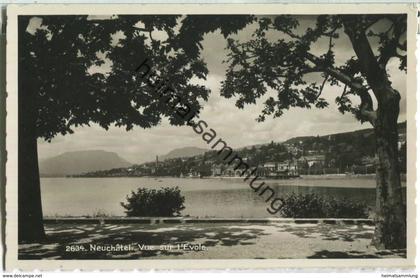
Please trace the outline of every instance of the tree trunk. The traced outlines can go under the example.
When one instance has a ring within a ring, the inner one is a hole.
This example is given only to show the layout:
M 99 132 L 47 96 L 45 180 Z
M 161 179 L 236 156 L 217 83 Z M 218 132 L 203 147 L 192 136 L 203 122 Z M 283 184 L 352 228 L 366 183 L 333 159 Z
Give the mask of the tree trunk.
M 367 30 L 366 23 L 363 17 L 356 17 L 352 15 L 345 15 L 341 17 L 344 25 L 344 30 L 351 42 L 358 59 L 361 70 L 376 98 L 378 103 L 378 107 L 375 115 L 376 119 L 372 120 L 375 132 L 378 163 L 376 168 L 376 203 L 375 226 L 374 238 L 372 243 L 379 249 L 398 249 L 406 247 L 406 210 L 403 203 L 399 164 L 398 161 L 398 136 L 397 123 L 399 112 L 399 106 L 400 96 L 398 92 L 392 88 L 386 70 L 386 64 L 379 64 L 366 35 Z
M 383 94 L 388 96 L 378 102 L 377 119 L 374 127 L 376 138 L 376 143 L 378 162 L 376 173 L 376 203 L 375 230 L 373 244 L 379 249 L 399 249 L 406 248 L 406 209 L 403 203 L 399 164 L 398 159 L 398 137 L 397 122 L 399 111 L 399 94 L 391 88 L 386 88 L 393 93 Z
M 33 122 L 33 118 L 29 118 L 26 111 L 21 112 L 23 107 L 19 104 L 19 134 L 18 157 L 18 238 L 19 242 L 34 242 L 43 240 L 45 236 L 42 211 L 40 185 L 40 181 L 38 165 L 37 144 L 36 137 L 34 133 L 34 128 L 30 126 Z
M 42 241 L 45 237 L 41 200 L 40 181 L 38 164 L 37 143 L 36 120 L 37 107 L 36 106 L 36 92 L 34 92 L 31 85 L 29 76 L 35 74 L 28 71 L 24 58 L 26 54 L 22 48 L 25 43 L 25 31 L 29 21 L 28 17 L 24 17 L 19 22 L 19 51 L 18 94 L 18 242 L 37 242 Z

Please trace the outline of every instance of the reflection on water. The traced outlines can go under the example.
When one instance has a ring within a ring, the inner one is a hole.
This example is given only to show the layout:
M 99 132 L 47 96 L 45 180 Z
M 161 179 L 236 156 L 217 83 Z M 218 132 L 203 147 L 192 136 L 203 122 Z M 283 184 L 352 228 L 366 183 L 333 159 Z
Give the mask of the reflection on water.
M 274 217 L 266 211 L 267 205 L 262 197 L 255 193 L 248 185 L 240 179 L 191 179 L 169 178 L 41 178 L 41 185 L 44 216 L 74 216 L 91 215 L 97 211 L 102 211 L 115 216 L 124 215 L 124 211 L 119 202 L 125 201 L 125 196 L 138 187 L 157 188 L 164 186 L 179 186 L 185 198 L 185 208 L 183 215 L 202 217 Z M 298 194 L 315 193 L 325 196 L 329 196 L 354 200 L 363 201 L 373 206 L 375 202 L 375 180 L 371 178 L 344 178 L 337 179 L 311 179 L 277 180 L 266 181 L 276 192 L 277 196 L 294 192 Z

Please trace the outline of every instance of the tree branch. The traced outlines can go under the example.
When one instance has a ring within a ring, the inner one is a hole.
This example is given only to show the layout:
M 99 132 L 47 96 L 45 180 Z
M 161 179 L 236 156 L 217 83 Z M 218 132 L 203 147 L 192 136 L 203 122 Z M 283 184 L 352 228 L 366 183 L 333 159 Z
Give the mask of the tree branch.
M 316 98 L 317 98 L 321 95 L 327 80 L 328 80 L 329 76 L 330 75 L 326 75 L 326 77 L 325 77 L 323 82 L 320 88 L 320 90 Z
M 356 93 L 361 99 L 360 112 L 362 119 L 370 122 L 374 127 L 376 120 L 376 113 L 373 109 L 373 102 L 367 88 L 357 81 L 353 80 L 353 78 L 336 69 L 332 67 L 324 67 L 324 71 L 329 75 L 330 75 L 344 84 L 345 86 L 342 96 L 343 97 L 348 87 Z M 316 65 L 322 65 L 323 61 L 319 58 L 312 54 L 308 52 L 306 54 L 307 59 Z M 328 77 L 323 81 L 321 88 L 322 92 L 322 90 Z
M 364 30 L 360 30 L 360 27 L 358 21 L 355 21 L 353 16 L 349 16 L 343 15 L 342 18 L 343 23 L 345 32 L 349 38 L 352 44 L 354 50 L 358 58 L 358 62 L 361 68 L 361 71 L 366 78 L 367 82 L 371 88 L 376 98 L 379 101 L 385 97 L 384 92 L 388 91 L 383 89 L 391 85 L 387 75 L 386 68 L 379 63 L 376 58 L 371 47 Z
M 362 117 L 362 120 L 366 120 L 370 122 L 373 126 L 375 126 L 377 117 L 377 113 L 373 109 L 373 102 L 371 97 L 368 91 L 366 90 L 362 90 L 357 92 L 356 92 L 359 96 L 361 100 L 361 103 L 359 107 L 360 109 L 360 113 Z
M 356 81 L 351 77 L 347 75 L 339 70 L 330 66 L 324 66 L 323 60 L 316 56 L 308 52 L 306 52 L 305 57 L 310 61 L 315 64 L 318 68 L 322 68 L 324 72 L 325 72 L 336 79 L 343 83 L 353 90 L 357 90 L 355 91 L 366 89 L 363 85 Z
M 345 85 L 342 93 L 341 98 L 346 95 L 347 87 L 347 85 Z

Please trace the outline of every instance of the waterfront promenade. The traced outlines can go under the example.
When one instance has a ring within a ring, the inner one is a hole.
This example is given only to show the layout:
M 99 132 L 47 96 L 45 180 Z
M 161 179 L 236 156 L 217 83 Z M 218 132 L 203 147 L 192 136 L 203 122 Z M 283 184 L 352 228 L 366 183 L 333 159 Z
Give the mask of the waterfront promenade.
M 281 220 L 265 223 L 261 222 L 231 221 L 210 221 L 192 222 L 159 223 L 165 221 L 151 221 L 156 224 L 137 223 L 128 221 L 119 223 L 93 220 L 84 222 L 49 220 L 45 225 L 48 239 L 45 243 L 33 244 L 20 244 L 19 249 L 19 258 L 24 259 L 178 259 L 288 259 L 311 258 L 397 258 L 405 256 L 405 250 L 378 250 L 370 245 L 373 234 L 374 227 L 369 220 L 348 221 L 338 220 L 323 221 L 319 220 L 303 221 Z

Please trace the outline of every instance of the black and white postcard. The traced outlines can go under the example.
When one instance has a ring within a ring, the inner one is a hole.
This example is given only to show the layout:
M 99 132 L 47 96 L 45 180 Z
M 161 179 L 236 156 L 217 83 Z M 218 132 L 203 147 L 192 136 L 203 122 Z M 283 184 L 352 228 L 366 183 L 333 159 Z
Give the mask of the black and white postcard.
M 416 11 L 411 5 L 326 5 L 236 4 L 192 5 L 9 5 L 7 11 L 7 103 L 6 266 L 10 269 L 178 269 L 231 268 L 242 269 L 297 267 L 409 267 L 414 265 L 415 235 L 415 120 L 416 102 L 415 45 Z

